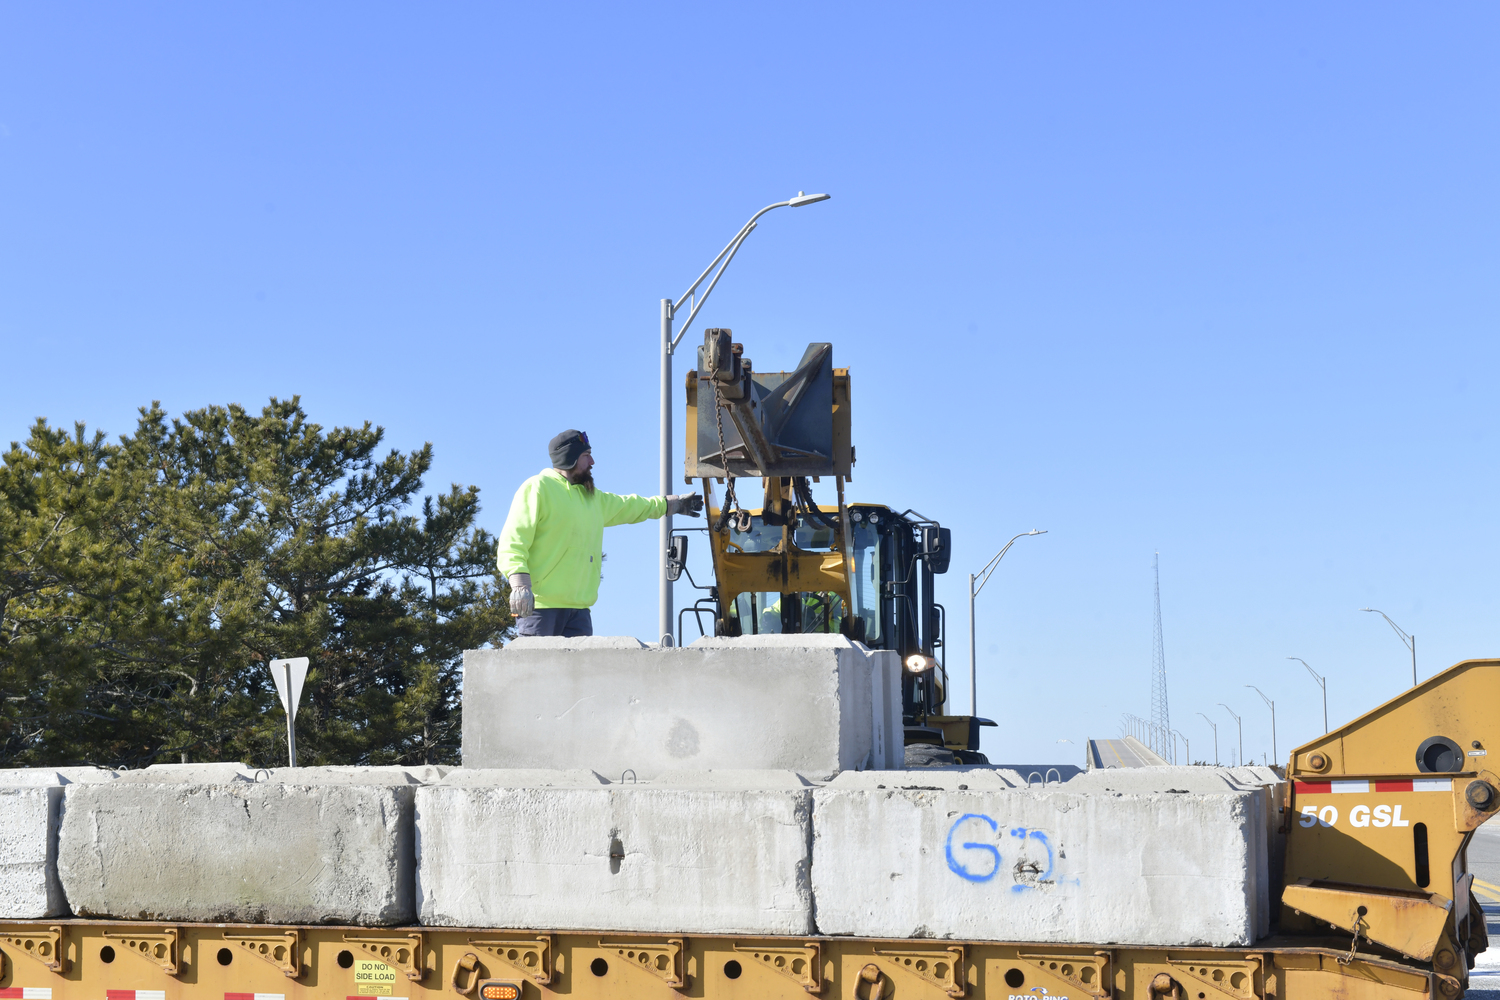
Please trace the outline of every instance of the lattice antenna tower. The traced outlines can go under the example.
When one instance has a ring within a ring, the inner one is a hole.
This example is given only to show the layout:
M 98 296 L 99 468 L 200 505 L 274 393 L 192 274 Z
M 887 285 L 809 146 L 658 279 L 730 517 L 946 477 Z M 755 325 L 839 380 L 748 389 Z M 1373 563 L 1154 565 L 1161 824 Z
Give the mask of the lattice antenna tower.
M 1155 604 L 1151 718 L 1149 747 L 1160 756 L 1175 763 L 1175 744 L 1170 725 L 1161 608 L 1159 566 L 1159 552 L 1154 555 L 1153 566 L 1155 581 Z

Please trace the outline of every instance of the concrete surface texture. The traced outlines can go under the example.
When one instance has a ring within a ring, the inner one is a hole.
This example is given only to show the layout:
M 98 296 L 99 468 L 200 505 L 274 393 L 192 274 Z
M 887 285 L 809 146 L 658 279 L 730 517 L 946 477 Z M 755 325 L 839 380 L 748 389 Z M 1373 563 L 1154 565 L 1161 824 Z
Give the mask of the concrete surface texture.
M 1046 943 L 1231 946 L 1248 945 L 1255 939 L 1267 887 L 1259 882 L 1264 868 L 1254 853 L 1264 830 L 1255 792 L 1227 790 L 1219 794 L 1074 792 L 1065 785 L 1043 790 L 931 790 L 890 786 L 883 790 L 842 787 L 838 781 L 814 791 L 813 885 L 821 934 L 887 937 L 973 938 Z M 910 785 L 932 784 L 922 772 Z
M 465 652 L 463 757 L 466 768 L 588 768 L 616 781 L 629 772 L 644 782 L 668 770 L 738 768 L 792 770 L 823 779 L 844 770 L 898 766 L 902 747 L 898 691 L 900 665 L 896 653 L 868 650 L 838 635 L 772 635 L 700 640 L 685 648 L 661 648 L 615 637 L 516 639 L 503 649 Z
M 1260 887 L 1252 902 L 1257 935 L 1269 934 L 1273 905 L 1271 886 L 1279 885 L 1284 869 L 1285 841 L 1282 825 L 1286 786 L 1284 780 L 1268 767 L 1153 766 L 1127 769 L 1093 770 L 1075 778 L 1066 785 L 1070 791 L 1111 791 L 1125 793 L 1170 793 L 1174 790 L 1194 794 L 1217 794 L 1229 791 L 1242 791 L 1252 794 L 1251 808 L 1258 827 L 1252 833 L 1251 850 L 1258 867 L 1256 883 Z
M 0 918 L 37 919 L 61 915 L 66 912 L 66 902 L 57 877 L 55 865 L 55 834 L 58 806 L 62 793 L 61 785 L 54 784 L 16 787 L 0 787 Z
M 777 779 L 763 775 L 753 784 L 782 787 L 736 788 L 724 776 L 676 774 L 666 788 L 643 784 L 509 787 L 451 783 L 425 786 L 416 790 L 417 892 L 421 922 L 430 925 L 679 933 L 806 934 L 814 932 L 809 872 L 812 792 L 796 774 Z
M 115 772 L 100 768 L 78 767 L 70 768 L 21 768 L 0 770 L 0 919 L 37 919 L 66 915 L 67 903 L 56 872 L 57 826 L 64 785 L 80 782 L 90 783 L 114 780 Z
M 77 916 L 151 920 L 387 925 L 415 919 L 411 785 L 327 783 L 299 775 L 298 784 L 237 779 L 221 783 L 119 781 L 65 786 L 58 839 L 57 872 L 69 905 Z

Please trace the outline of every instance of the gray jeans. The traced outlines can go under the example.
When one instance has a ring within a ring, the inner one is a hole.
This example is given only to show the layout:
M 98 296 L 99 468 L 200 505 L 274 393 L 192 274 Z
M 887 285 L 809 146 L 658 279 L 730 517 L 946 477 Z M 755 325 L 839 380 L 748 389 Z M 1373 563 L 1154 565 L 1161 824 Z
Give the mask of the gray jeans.
M 569 637 L 593 635 L 591 617 L 589 609 L 549 608 L 536 610 L 533 614 L 516 620 L 516 635 L 521 636 L 560 636 Z

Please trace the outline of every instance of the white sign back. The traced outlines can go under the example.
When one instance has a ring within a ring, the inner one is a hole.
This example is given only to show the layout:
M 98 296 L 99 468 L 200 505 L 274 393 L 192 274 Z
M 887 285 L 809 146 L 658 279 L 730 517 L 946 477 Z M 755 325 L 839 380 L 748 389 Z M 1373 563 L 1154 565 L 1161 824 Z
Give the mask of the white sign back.
M 300 701 L 303 684 L 309 666 L 309 658 L 305 657 L 278 659 L 270 661 L 269 666 L 282 704 L 289 719 L 295 717 Z

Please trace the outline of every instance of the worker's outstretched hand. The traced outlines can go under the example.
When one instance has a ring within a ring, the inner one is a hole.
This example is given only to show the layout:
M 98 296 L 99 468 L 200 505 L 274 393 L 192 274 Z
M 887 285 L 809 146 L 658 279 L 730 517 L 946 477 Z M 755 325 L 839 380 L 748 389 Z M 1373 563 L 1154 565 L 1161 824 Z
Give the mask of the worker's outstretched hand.
M 510 600 L 510 609 L 514 617 L 518 619 L 532 615 L 535 611 L 535 604 L 530 574 L 524 573 L 518 573 L 509 575 L 509 581 L 511 589 Z
M 689 516 L 696 517 L 701 515 L 703 508 L 703 497 L 695 492 L 690 494 L 674 495 L 667 496 L 667 513 L 671 515 L 683 514 Z

